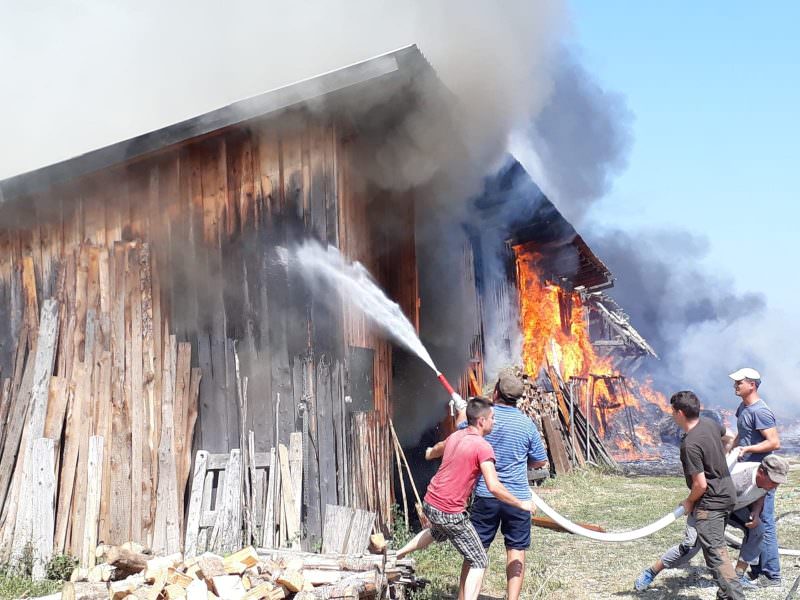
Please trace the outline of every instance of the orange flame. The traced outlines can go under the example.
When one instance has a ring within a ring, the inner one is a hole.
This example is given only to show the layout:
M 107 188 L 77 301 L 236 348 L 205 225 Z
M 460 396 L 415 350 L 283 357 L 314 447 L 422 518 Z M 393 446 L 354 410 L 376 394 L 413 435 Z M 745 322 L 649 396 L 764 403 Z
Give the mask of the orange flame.
M 608 436 L 607 425 L 617 419 L 632 418 L 625 414 L 626 410 L 640 413 L 643 409 L 640 399 L 655 404 L 667 413 L 669 406 L 664 396 L 653 389 L 651 380 L 640 382 L 626 378 L 627 388 L 621 393 L 609 388 L 606 380 L 595 376 L 620 376 L 611 357 L 598 355 L 590 339 L 587 316 L 579 294 L 565 289 L 551 282 L 543 282 L 538 266 L 541 255 L 516 246 L 517 278 L 520 296 L 520 316 L 523 338 L 522 354 L 526 373 L 535 374 L 549 364 L 558 370 L 565 382 L 571 377 L 594 378 L 592 413 L 589 417 L 603 436 Z M 638 450 L 629 436 L 615 435 L 610 440 L 616 458 L 620 460 L 649 457 Z M 633 423 L 633 431 L 639 448 L 653 448 L 656 444 L 653 435 L 643 423 Z

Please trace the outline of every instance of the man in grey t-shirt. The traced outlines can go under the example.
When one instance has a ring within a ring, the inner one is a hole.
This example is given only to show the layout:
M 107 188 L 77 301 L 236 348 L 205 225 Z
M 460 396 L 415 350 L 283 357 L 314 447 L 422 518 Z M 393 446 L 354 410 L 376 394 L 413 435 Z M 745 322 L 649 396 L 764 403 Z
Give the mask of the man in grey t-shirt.
M 780 448 L 780 441 L 773 412 L 759 395 L 758 390 L 761 383 L 761 374 L 753 368 L 742 368 L 729 375 L 734 382 L 734 392 L 742 400 L 736 412 L 738 433 L 733 443 L 733 449 L 739 448 L 739 460 L 760 462 L 774 451 Z M 764 532 L 759 562 L 751 567 L 751 576 L 765 586 L 781 586 L 781 573 L 775 517 L 775 493 L 772 489 L 765 497 L 761 516 Z
M 760 519 L 765 495 L 787 481 L 788 477 L 789 465 L 786 459 L 772 455 L 762 463 L 739 462 L 731 470 L 731 476 L 736 492 L 736 500 L 733 512 L 727 518 L 727 523 L 742 529 L 745 533 L 736 567 L 736 573 L 743 588 L 748 590 L 759 586 L 748 578 L 743 574 L 748 565 L 757 563 L 760 552 L 760 545 L 763 535 L 763 524 Z M 651 585 L 654 579 L 661 571 L 680 567 L 688 563 L 700 550 L 697 538 L 696 520 L 691 515 L 687 520 L 683 541 L 667 550 L 652 566 L 642 571 L 633 585 L 637 591 L 643 591 Z

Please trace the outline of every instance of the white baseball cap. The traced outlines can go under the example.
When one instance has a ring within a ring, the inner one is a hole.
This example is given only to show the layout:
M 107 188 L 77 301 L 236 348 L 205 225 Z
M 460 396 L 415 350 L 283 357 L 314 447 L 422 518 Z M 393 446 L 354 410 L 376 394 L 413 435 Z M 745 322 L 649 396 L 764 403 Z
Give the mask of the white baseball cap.
M 746 378 L 753 380 L 760 380 L 761 376 L 759 372 L 752 368 L 746 367 L 738 370 L 730 374 L 729 376 L 732 380 L 736 381 L 740 381 Z

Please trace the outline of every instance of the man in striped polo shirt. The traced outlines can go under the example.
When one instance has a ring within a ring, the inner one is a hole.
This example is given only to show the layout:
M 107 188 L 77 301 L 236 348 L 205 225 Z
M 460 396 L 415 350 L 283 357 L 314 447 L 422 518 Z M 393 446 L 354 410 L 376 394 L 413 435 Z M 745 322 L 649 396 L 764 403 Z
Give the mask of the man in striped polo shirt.
M 500 373 L 494 389 L 494 426 L 485 438 L 494 451 L 497 478 L 515 498 L 521 501 L 528 501 L 532 499 L 527 474 L 528 468 L 540 468 L 547 464 L 547 455 L 538 430 L 531 419 L 516 407 L 516 403 L 523 396 L 524 384 L 509 368 Z M 531 513 L 499 500 L 489 491 L 481 475 L 475 489 L 475 496 L 470 513 L 470 519 L 481 540 L 484 548 L 488 549 L 499 528 L 504 536 L 507 558 L 506 567 L 508 600 L 518 600 L 524 579 L 525 554 L 531 539 Z M 441 443 L 426 452 L 426 458 L 431 459 L 441 456 Z M 459 428 L 466 427 L 465 415 L 462 411 L 458 416 Z
M 517 408 L 516 403 L 522 397 L 524 389 L 523 382 L 510 370 L 505 370 L 500 373 L 494 389 L 495 426 L 485 438 L 495 451 L 497 477 L 518 500 L 532 500 L 527 474 L 528 467 L 540 468 L 547 464 L 547 455 L 538 430 L 531 419 Z M 482 476 L 476 487 L 470 518 L 484 545 L 488 549 L 499 528 L 504 536 L 506 550 L 507 600 L 519 600 L 525 569 L 525 555 L 531 540 L 531 513 L 498 501 L 488 490 Z

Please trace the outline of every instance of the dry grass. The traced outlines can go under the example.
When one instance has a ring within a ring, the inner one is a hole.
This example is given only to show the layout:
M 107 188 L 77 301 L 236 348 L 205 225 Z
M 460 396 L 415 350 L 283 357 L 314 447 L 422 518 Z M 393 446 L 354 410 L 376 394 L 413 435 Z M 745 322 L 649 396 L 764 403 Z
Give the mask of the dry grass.
M 641 593 L 633 592 L 633 581 L 641 570 L 655 561 L 664 550 L 682 538 L 682 520 L 645 539 L 619 544 L 602 543 L 571 535 L 534 528 L 532 546 L 529 551 L 523 597 L 545 599 L 643 598 L 650 600 L 673 598 L 692 599 L 714 599 L 716 587 L 700 556 L 695 558 L 688 569 L 664 571 L 648 591 Z M 684 479 L 677 477 L 645 477 L 635 478 L 604 474 L 595 470 L 586 470 L 553 480 L 541 489 L 542 498 L 570 520 L 600 524 L 610 531 L 633 529 L 654 521 L 673 509 L 686 493 Z M 423 597 L 432 598 L 454 597 L 460 563 L 459 556 L 450 545 L 438 545 L 416 555 L 418 576 L 430 578 L 431 584 Z M 790 482 L 778 489 L 777 514 L 791 513 L 779 521 L 779 538 L 784 546 L 800 547 L 800 511 L 800 490 L 800 462 L 796 461 Z M 490 548 L 491 564 L 485 581 L 483 599 L 503 599 L 505 590 L 504 551 L 500 536 Z M 800 572 L 800 559 L 783 557 L 784 588 L 749 592 L 748 597 L 783 600 Z

